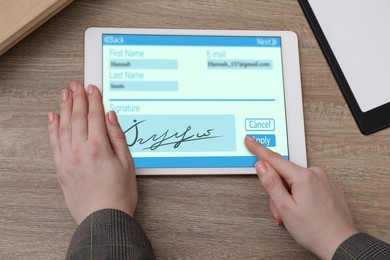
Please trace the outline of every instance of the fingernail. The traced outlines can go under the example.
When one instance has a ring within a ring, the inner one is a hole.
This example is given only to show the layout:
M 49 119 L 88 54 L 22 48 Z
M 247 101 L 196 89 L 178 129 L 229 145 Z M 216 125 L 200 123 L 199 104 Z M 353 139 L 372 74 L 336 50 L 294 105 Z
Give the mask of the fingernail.
M 54 113 L 53 112 L 49 112 L 48 115 L 48 122 L 51 123 L 54 121 Z
M 116 125 L 118 124 L 118 120 L 115 112 L 113 111 L 109 111 L 108 114 L 109 120 L 111 124 Z
M 66 101 L 67 100 L 69 96 L 69 92 L 68 89 L 63 89 L 61 92 L 61 99 L 62 101 Z
M 248 135 L 245 137 L 247 141 L 252 142 L 256 142 L 256 141 L 252 136 Z
M 71 89 L 73 92 L 77 89 L 78 85 L 77 81 L 72 81 L 70 85 Z
M 94 90 L 94 86 L 92 85 L 88 85 L 87 89 L 87 93 L 88 95 L 92 94 L 93 90 Z
M 256 171 L 260 177 L 263 177 L 265 175 L 267 171 L 267 167 L 265 163 L 261 161 L 258 161 L 255 166 L 256 170 Z

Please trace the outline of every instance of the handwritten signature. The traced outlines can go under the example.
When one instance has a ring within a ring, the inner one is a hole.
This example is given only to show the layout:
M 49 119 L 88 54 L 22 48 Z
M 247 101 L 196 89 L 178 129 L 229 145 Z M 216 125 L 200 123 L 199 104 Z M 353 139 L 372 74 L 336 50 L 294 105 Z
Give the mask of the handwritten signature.
M 187 126 L 184 132 L 176 131 L 172 131 L 168 129 L 162 134 L 155 133 L 150 136 L 146 137 L 140 137 L 140 133 L 139 126 L 147 120 L 138 121 L 133 119 L 134 124 L 126 130 L 124 132 L 125 134 L 130 133 L 134 133 L 132 140 L 128 140 L 128 146 L 131 147 L 138 143 L 138 144 L 148 146 L 142 149 L 145 150 L 155 150 L 162 146 L 173 145 L 173 149 L 178 149 L 181 144 L 186 142 L 197 141 L 222 137 L 223 136 L 212 135 L 213 129 L 208 129 L 204 132 L 190 133 L 192 128 L 191 126 Z

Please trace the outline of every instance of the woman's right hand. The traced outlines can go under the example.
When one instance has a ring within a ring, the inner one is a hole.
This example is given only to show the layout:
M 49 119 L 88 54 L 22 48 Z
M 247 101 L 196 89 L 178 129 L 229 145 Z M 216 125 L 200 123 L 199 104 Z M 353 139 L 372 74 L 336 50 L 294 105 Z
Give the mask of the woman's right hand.
M 250 152 L 256 155 L 259 160 L 255 167 L 261 182 L 270 197 L 270 209 L 278 224 L 283 224 L 295 240 L 301 245 L 323 259 L 331 259 L 339 245 L 352 235 L 358 232 L 354 224 L 347 204 L 344 197 L 342 190 L 332 177 L 323 170 L 317 167 L 303 168 L 293 163 L 286 160 L 278 154 L 266 148 L 249 136 L 245 138 L 245 143 Z

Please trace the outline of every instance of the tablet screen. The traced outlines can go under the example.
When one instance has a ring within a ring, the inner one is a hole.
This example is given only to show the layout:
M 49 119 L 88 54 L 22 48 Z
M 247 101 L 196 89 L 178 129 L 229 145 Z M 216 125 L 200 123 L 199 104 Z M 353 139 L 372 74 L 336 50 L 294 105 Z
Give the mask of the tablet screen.
M 244 144 L 244 136 L 251 135 L 259 142 L 288 159 L 287 130 L 284 90 L 281 41 L 281 37 L 228 36 L 150 35 L 102 34 L 103 50 L 103 81 L 102 88 L 105 110 L 115 110 L 137 168 L 203 168 L 252 167 L 258 159 L 248 152 Z

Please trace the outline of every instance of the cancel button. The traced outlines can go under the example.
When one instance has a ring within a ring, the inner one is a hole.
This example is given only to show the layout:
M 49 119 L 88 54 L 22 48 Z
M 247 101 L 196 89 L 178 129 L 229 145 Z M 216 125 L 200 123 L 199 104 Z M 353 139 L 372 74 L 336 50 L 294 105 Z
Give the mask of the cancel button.
M 275 121 L 274 119 L 266 118 L 248 118 L 246 119 L 245 120 L 245 130 L 248 131 L 274 131 L 275 129 Z

